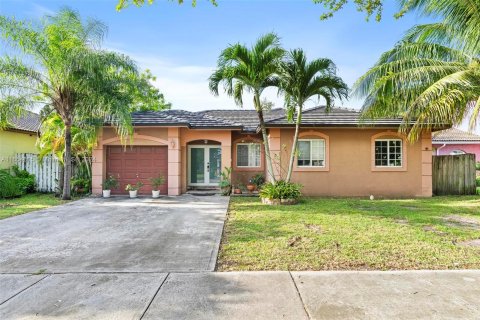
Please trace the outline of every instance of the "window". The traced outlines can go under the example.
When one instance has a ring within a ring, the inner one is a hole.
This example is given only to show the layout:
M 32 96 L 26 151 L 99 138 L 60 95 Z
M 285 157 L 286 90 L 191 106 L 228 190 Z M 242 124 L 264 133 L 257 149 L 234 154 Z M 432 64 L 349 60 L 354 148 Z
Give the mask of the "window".
M 261 151 L 261 147 L 260 143 L 238 143 L 237 146 L 237 157 L 236 161 L 237 163 L 237 167 L 260 167 Z
M 325 139 L 300 139 L 298 142 L 298 150 L 297 167 L 325 167 Z
M 461 150 L 454 150 L 450 152 L 450 155 L 461 155 L 466 153 L 465 151 Z
M 398 139 L 382 139 L 380 140 L 375 140 L 375 166 L 380 167 L 402 167 L 402 140 Z

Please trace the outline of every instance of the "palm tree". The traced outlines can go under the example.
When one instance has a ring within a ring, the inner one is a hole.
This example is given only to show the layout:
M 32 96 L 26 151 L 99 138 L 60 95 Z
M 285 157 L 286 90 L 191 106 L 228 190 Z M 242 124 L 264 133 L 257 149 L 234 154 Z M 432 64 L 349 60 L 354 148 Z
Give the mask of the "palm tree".
M 480 111 L 480 27 L 480 1 L 428 0 L 415 0 L 409 4 L 413 9 L 417 9 L 426 15 L 440 16 L 444 19 L 440 22 L 416 26 L 408 31 L 404 38 L 391 50 L 384 53 L 376 64 L 355 83 L 355 93 L 366 98 L 363 108 L 364 117 L 369 118 L 398 116 L 403 118 L 402 132 L 408 133 L 410 140 L 417 140 L 422 130 L 428 130 L 439 124 L 460 124 L 468 113 L 472 112 L 470 123 L 473 129 Z M 409 0 L 401 0 L 404 5 Z
M 63 161 L 65 148 L 65 126 L 60 116 L 55 113 L 51 113 L 42 121 L 41 134 L 37 141 L 37 147 L 39 151 L 39 158 L 40 162 L 46 155 L 53 154 L 59 161 L 59 190 L 63 191 L 64 163 Z M 72 157 L 75 157 L 77 165 L 78 164 L 84 163 L 88 177 L 91 178 L 91 173 L 90 169 L 91 165 L 91 156 L 93 148 L 96 144 L 97 128 L 99 127 L 92 125 L 83 125 L 82 127 L 72 126 L 71 130 L 72 144 L 71 142 Z
M 104 120 L 117 127 L 118 132 L 123 138 L 131 133 L 131 121 L 129 109 L 132 99 L 130 93 L 138 80 L 138 72 L 134 63 L 127 57 L 116 53 L 100 50 L 99 46 L 107 28 L 98 21 L 90 19 L 84 23 L 76 12 L 68 9 L 63 9 L 53 16 L 47 16 L 38 24 L 22 21 L 0 16 L 0 35 L 9 45 L 23 54 L 24 59 L 7 56 L 0 58 L 0 114 L 4 119 L 25 109 L 40 103 L 51 106 L 60 117 L 65 127 L 64 134 L 64 151 L 63 158 L 65 166 L 63 199 L 70 199 L 71 158 L 72 144 L 72 125 L 92 118 Z
M 266 88 L 278 85 L 278 77 L 279 65 L 285 54 L 285 50 L 280 47 L 280 39 L 275 33 L 268 33 L 258 39 L 254 45 L 250 48 L 238 43 L 230 46 L 222 51 L 218 60 L 218 67 L 209 78 L 209 87 L 213 94 L 219 95 L 219 86 L 223 83 L 225 90 L 229 96 L 233 96 L 235 103 L 240 106 L 243 106 L 243 95 L 245 91 L 253 94 L 253 104 L 257 113 L 261 132 L 263 139 L 267 168 L 267 175 L 270 181 L 275 181 L 275 179 L 265 123 L 261 95 Z
M 295 120 L 296 124 L 294 138 L 291 150 L 289 163 L 286 181 L 289 182 L 291 178 L 295 156 L 297 150 L 298 138 L 302 115 L 302 111 L 305 104 L 310 99 L 315 97 L 319 99 L 322 97 L 326 100 L 326 110 L 328 113 L 336 98 L 342 99 L 348 97 L 348 87 L 341 78 L 336 75 L 336 66 L 331 60 L 326 58 L 318 59 L 308 62 L 305 54 L 302 49 L 297 49 L 289 52 L 287 60 L 282 64 L 280 76 L 280 91 L 285 95 L 285 106 L 287 110 L 287 115 L 290 120 Z

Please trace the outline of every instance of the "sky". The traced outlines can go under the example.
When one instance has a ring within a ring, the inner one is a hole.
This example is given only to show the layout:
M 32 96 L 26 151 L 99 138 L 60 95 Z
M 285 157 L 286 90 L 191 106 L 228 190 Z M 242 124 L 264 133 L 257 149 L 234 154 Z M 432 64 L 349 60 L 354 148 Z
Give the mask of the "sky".
M 132 6 L 119 12 L 115 10 L 116 0 L 0 0 L 0 14 L 14 16 L 19 19 L 38 19 L 46 14 L 50 14 L 67 5 L 80 13 L 82 17 L 91 17 L 103 21 L 108 27 L 109 31 L 104 43 L 103 48 L 124 53 L 133 58 L 141 69 L 149 69 L 157 78 L 155 83 L 175 109 L 192 110 L 238 108 L 230 97 L 222 92 L 218 97 L 211 94 L 208 88 L 208 78 L 215 68 L 218 55 L 228 45 L 238 42 L 250 45 L 260 36 L 269 32 L 276 32 L 281 38 L 285 49 L 303 48 L 309 58 L 331 58 L 337 66 L 339 75 L 350 86 L 376 62 L 381 53 L 391 48 L 409 28 L 427 20 L 413 13 L 397 20 L 393 16 L 397 9 L 395 1 L 387 0 L 381 23 L 372 19 L 367 23 L 364 13 L 357 12 L 353 5 L 349 5 L 327 21 L 320 20 L 320 16 L 324 11 L 323 7 L 310 0 L 218 0 L 218 7 L 213 6 L 208 0 L 197 0 L 197 7 L 192 7 L 189 0 L 179 6 L 176 1 L 156 0 L 153 4 L 139 8 Z M 273 88 L 265 91 L 265 98 L 279 107 L 283 107 L 283 100 Z M 337 106 L 359 109 L 363 103 L 360 99 L 352 98 L 345 102 L 336 101 Z M 244 108 L 252 108 L 252 100 L 248 95 L 244 100 Z M 311 101 L 309 107 L 322 102 Z

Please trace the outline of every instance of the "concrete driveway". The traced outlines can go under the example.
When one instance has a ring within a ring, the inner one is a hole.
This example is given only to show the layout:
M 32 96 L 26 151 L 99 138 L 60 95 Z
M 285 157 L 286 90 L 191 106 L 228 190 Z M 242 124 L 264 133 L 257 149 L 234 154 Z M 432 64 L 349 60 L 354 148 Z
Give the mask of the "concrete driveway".
M 112 272 L 180 272 L 213 271 L 228 204 L 228 198 L 217 196 L 197 196 L 186 195 L 178 197 L 153 199 L 146 198 L 142 199 L 114 198 L 107 199 L 91 198 L 73 202 L 68 204 L 7 219 L 0 221 L 0 273 L 33 273 Z

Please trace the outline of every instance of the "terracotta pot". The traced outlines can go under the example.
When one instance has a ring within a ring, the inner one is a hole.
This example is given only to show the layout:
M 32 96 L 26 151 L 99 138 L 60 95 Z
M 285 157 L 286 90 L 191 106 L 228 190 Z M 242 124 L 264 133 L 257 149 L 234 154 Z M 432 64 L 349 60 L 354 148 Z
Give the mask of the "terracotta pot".
M 235 188 L 234 190 L 234 194 L 242 194 L 242 190 L 238 188 Z
M 159 198 L 160 194 L 160 191 L 158 190 L 152 190 L 152 198 Z
M 254 191 L 256 186 L 253 184 L 247 184 L 247 185 L 246 187 L 249 192 L 253 192 Z

